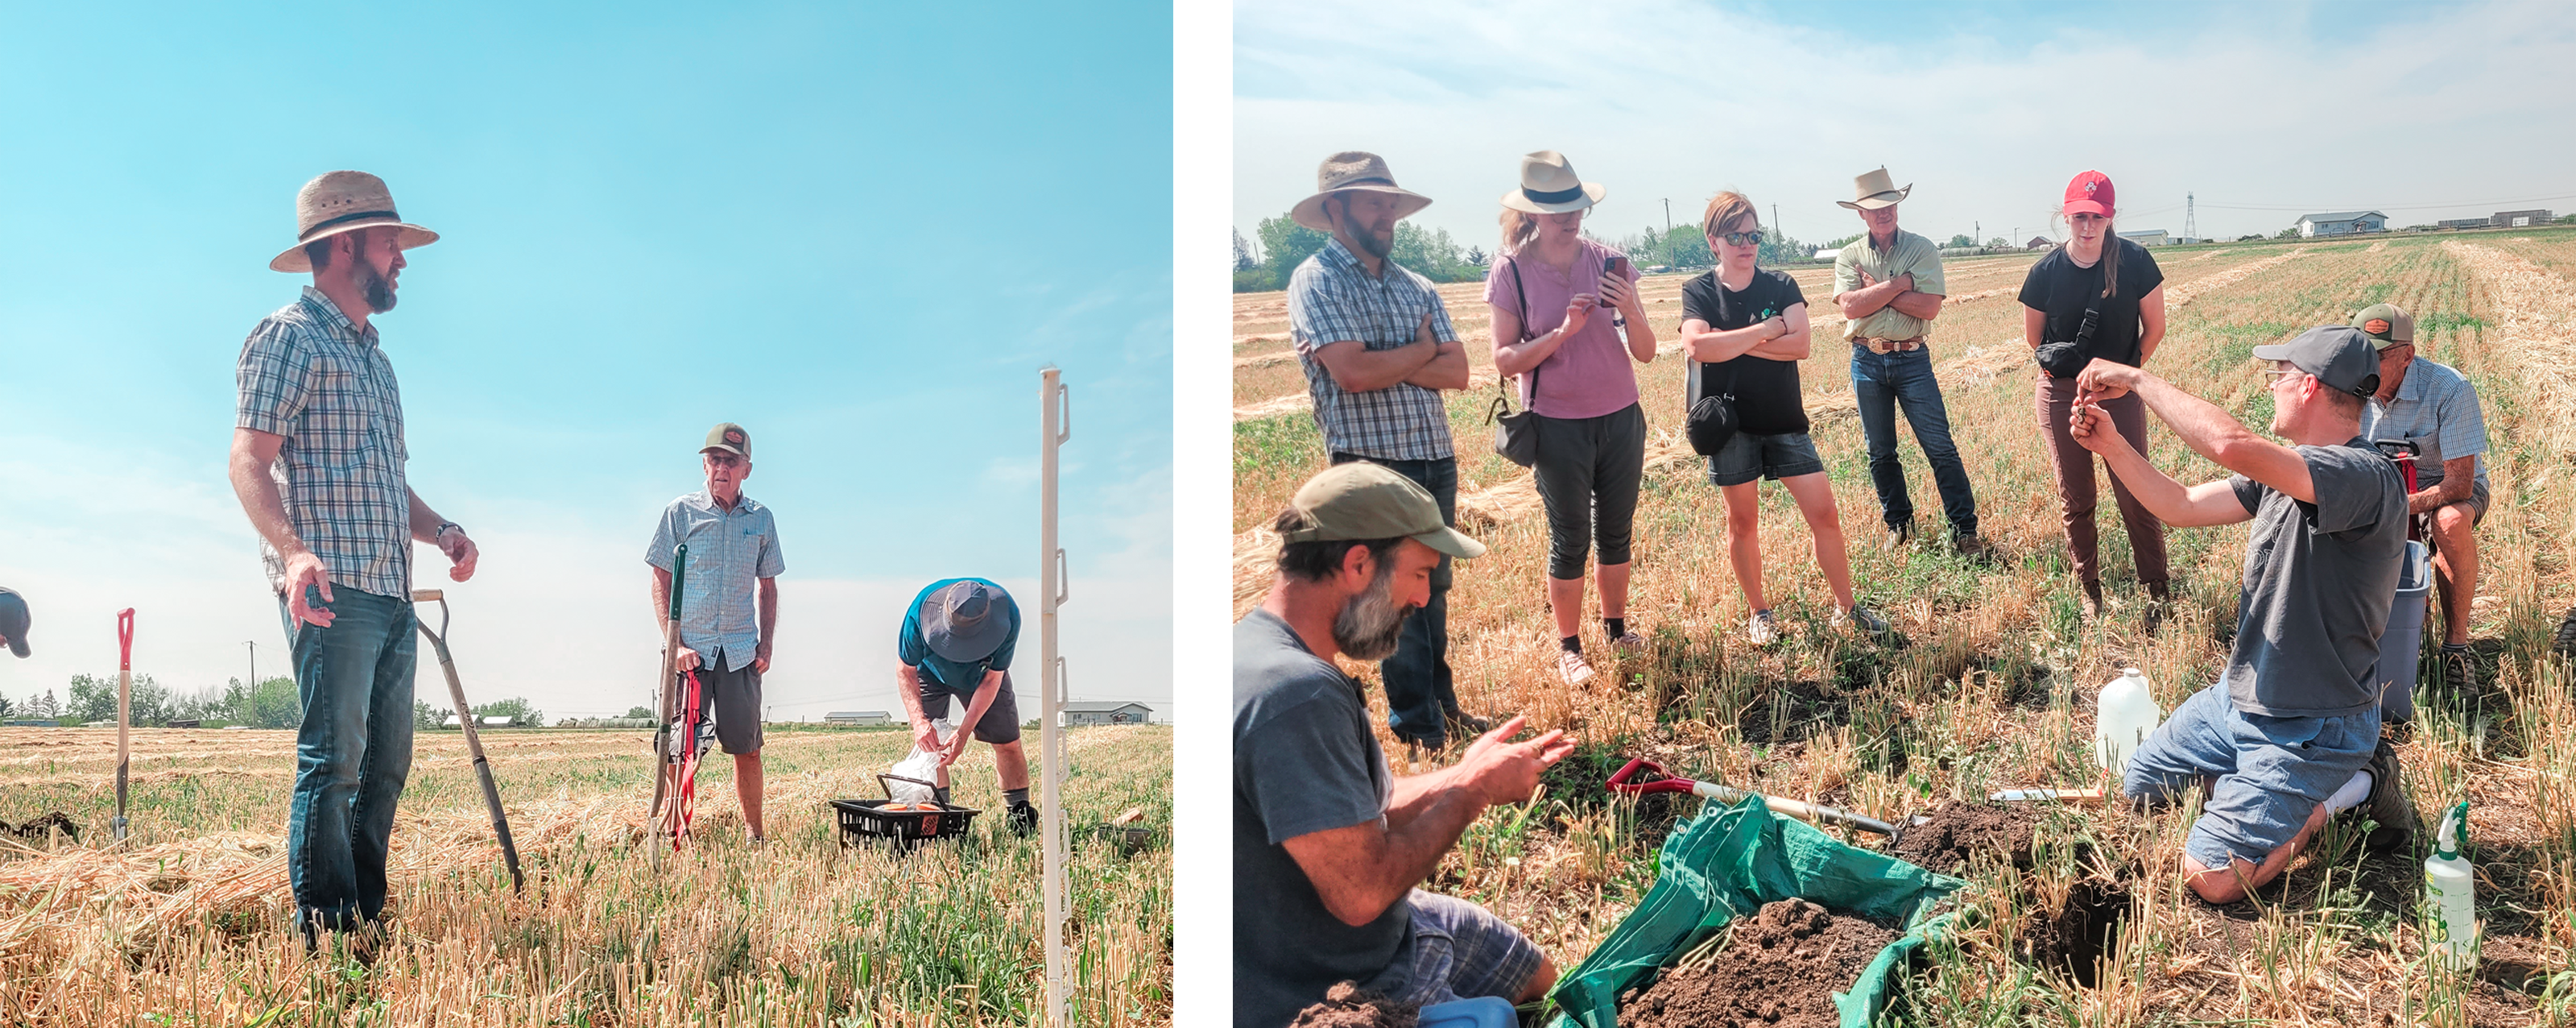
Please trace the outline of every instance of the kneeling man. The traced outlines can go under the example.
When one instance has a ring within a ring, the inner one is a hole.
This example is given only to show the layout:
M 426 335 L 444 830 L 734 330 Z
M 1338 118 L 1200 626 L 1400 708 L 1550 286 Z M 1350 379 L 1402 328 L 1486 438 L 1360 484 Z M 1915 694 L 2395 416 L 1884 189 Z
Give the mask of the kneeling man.
M 2396 755 L 2381 736 L 2375 677 L 2379 640 L 2395 598 L 2409 505 L 2398 470 L 2359 435 L 2363 404 L 2378 387 L 2378 358 L 2361 330 L 2326 325 L 2283 344 L 2255 347 L 2253 357 L 2270 363 L 2271 430 L 2291 446 L 2260 438 L 2216 407 L 2134 367 L 2096 360 L 2080 374 L 2072 430 L 2168 526 L 2211 526 L 2252 520 L 2233 647 L 2218 682 L 2187 699 L 2131 756 L 2123 789 L 2135 801 L 2166 801 L 2195 782 L 2208 785 L 2202 813 L 2186 839 L 2182 864 L 2192 891 L 2213 903 L 2234 902 L 2278 875 L 2331 814 L 2358 807 L 2379 824 L 2366 841 L 2376 851 L 2409 843 L 2416 823 L 2400 786 Z M 2120 436 L 2095 402 L 2133 392 L 2189 446 L 2236 474 L 2188 488 L 2161 473 Z
M 1454 766 L 1415 777 L 1395 778 L 1372 730 L 1362 686 L 1332 663 L 1336 655 L 1373 662 L 1393 652 L 1407 616 L 1431 600 L 1431 577 L 1443 556 L 1474 559 L 1485 547 L 1447 526 L 1433 495 L 1401 474 L 1368 462 L 1331 467 L 1301 488 L 1276 523 L 1282 542 L 1275 583 L 1261 605 L 1238 622 L 1234 637 L 1235 1023 L 1241 1028 L 1280 1028 L 1343 979 L 1411 1005 L 1490 995 L 1528 1002 L 1553 985 L 1558 971 L 1523 934 L 1474 903 L 1415 889 L 1487 806 L 1526 801 L 1543 771 L 1573 749 L 1557 730 L 1520 743 L 1505 742 L 1525 724 L 1517 717 L 1472 742 Z

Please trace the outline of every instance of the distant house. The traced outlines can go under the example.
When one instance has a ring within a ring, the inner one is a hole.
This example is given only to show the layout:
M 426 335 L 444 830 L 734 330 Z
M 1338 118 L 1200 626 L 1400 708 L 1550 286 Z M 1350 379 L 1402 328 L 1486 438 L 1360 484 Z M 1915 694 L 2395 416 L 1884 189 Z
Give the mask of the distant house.
M 1150 724 L 1152 708 L 1146 704 L 1131 702 L 1101 702 L 1083 701 L 1066 703 L 1062 708 L 1062 724 L 1067 727 L 1089 725 L 1122 724 Z
M 1837 258 L 1840 252 L 1839 248 L 1821 248 L 1814 251 L 1812 259 L 1819 260 L 1832 260 Z
M 512 726 L 513 717 L 505 715 L 479 716 L 476 723 L 478 729 Z M 458 728 L 460 724 L 458 716 L 451 713 L 442 721 L 441 728 Z
M 885 711 L 843 711 L 829 713 L 824 717 L 827 724 L 867 726 L 865 725 L 887 725 L 892 723 L 891 714 Z
M 2173 242 L 2166 229 L 2118 232 L 2121 237 L 2145 246 L 2158 246 L 2169 245 Z
M 2026 243 L 2024 249 L 2033 251 L 2053 249 L 2057 244 L 2043 236 L 2034 236 Z
M 2386 231 L 2386 215 L 2376 211 L 2351 211 L 2304 215 L 2295 223 L 2300 236 L 2306 238 Z
M 2548 210 L 2500 211 L 2492 215 L 2489 224 L 2494 227 L 2519 228 L 2548 223 L 2553 218 L 2552 212 Z
M 2446 219 L 2437 221 L 2436 228 L 2454 230 L 2484 228 L 2489 227 L 2493 223 L 2491 218 L 2471 218 L 2469 219 Z

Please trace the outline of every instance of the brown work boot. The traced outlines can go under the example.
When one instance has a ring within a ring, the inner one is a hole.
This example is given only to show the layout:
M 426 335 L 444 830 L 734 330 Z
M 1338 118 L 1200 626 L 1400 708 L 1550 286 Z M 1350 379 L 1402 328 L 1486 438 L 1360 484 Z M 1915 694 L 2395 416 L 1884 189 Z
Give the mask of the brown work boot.
M 2461 702 L 2466 703 L 2481 699 L 2484 693 L 2471 652 L 2464 648 L 2455 650 L 2445 646 L 2438 651 L 2445 685 Z
M 1954 552 L 1972 564 L 1983 565 L 1990 563 L 1995 558 L 1992 545 L 1975 532 L 1961 532 L 1953 534 L 1951 541 Z
M 2571 607 L 2556 630 L 2552 650 L 2564 659 L 2576 660 L 2576 607 Z
M 2366 769 L 2373 776 L 2370 791 L 2364 802 L 2348 811 L 2348 815 L 2367 817 L 2376 824 L 2364 840 L 2366 848 L 2375 853 L 2397 852 L 2411 847 L 2418 828 L 2414 809 L 2405 796 L 2397 754 L 2390 742 L 2383 738 L 2378 742 Z
M 2082 620 L 2089 622 L 2098 621 L 2102 615 L 2104 603 L 2101 587 L 2099 581 L 2080 582 L 2081 590 L 2080 604 Z

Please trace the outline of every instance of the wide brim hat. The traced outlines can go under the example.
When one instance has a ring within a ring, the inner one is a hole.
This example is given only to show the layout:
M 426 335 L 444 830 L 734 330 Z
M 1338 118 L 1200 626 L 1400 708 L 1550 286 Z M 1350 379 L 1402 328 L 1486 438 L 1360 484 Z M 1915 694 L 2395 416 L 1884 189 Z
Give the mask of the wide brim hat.
M 942 658 L 963 663 L 982 660 L 994 654 L 1011 630 L 1008 593 L 984 582 L 968 580 L 950 584 L 932 595 L 922 606 L 921 628 L 926 645 Z
M 325 173 L 304 185 L 297 195 L 297 242 L 270 260 L 268 267 L 278 272 L 303 273 L 313 270 L 303 249 L 314 241 L 361 229 L 389 225 L 399 229 L 396 246 L 405 250 L 435 242 L 439 233 L 401 219 L 385 184 L 379 177 L 365 172 L 343 170 Z
M 1873 210 L 1895 205 L 1910 196 L 1911 183 L 1899 189 L 1893 185 L 1892 178 L 1885 167 L 1855 177 L 1855 199 L 1850 201 L 1837 201 L 1838 205 L 1855 210 Z
M 1291 219 L 1298 225 L 1330 233 L 1334 228 L 1323 212 L 1326 198 L 1339 192 L 1357 190 L 1385 193 L 1398 198 L 1398 219 L 1409 216 L 1432 203 L 1428 197 L 1397 187 L 1383 159 L 1376 154 L 1357 151 L 1347 151 L 1332 155 L 1323 161 L 1318 170 L 1318 192 L 1300 201 L 1290 212 Z
M 1521 161 L 1520 172 L 1521 186 L 1502 195 L 1500 202 L 1507 208 L 1533 214 L 1552 214 L 1586 209 L 1598 203 L 1606 194 L 1606 188 L 1598 183 L 1581 181 L 1562 154 L 1551 149 L 1526 154 Z
M 29 656 L 30 651 L 26 636 L 31 620 L 29 611 L 22 597 L 13 590 L 0 587 L 0 635 L 5 635 L 8 650 L 18 657 L 24 658 Z

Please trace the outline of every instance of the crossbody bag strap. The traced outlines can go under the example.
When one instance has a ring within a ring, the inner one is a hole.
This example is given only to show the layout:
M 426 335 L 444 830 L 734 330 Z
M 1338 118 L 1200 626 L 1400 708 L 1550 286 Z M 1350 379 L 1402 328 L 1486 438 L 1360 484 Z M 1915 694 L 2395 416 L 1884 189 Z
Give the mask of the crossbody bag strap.
M 1514 255 L 1506 259 L 1514 279 L 1516 298 L 1520 311 L 1519 342 L 1527 342 L 1537 337 L 1531 328 L 1524 281 L 1518 269 L 1517 257 Z M 1524 379 L 1528 387 L 1523 398 L 1523 408 L 1527 409 L 1534 404 L 1538 365 L 1533 365 L 1528 371 L 1518 377 Z M 1497 380 L 1498 391 L 1502 389 L 1502 377 L 1498 375 Z

